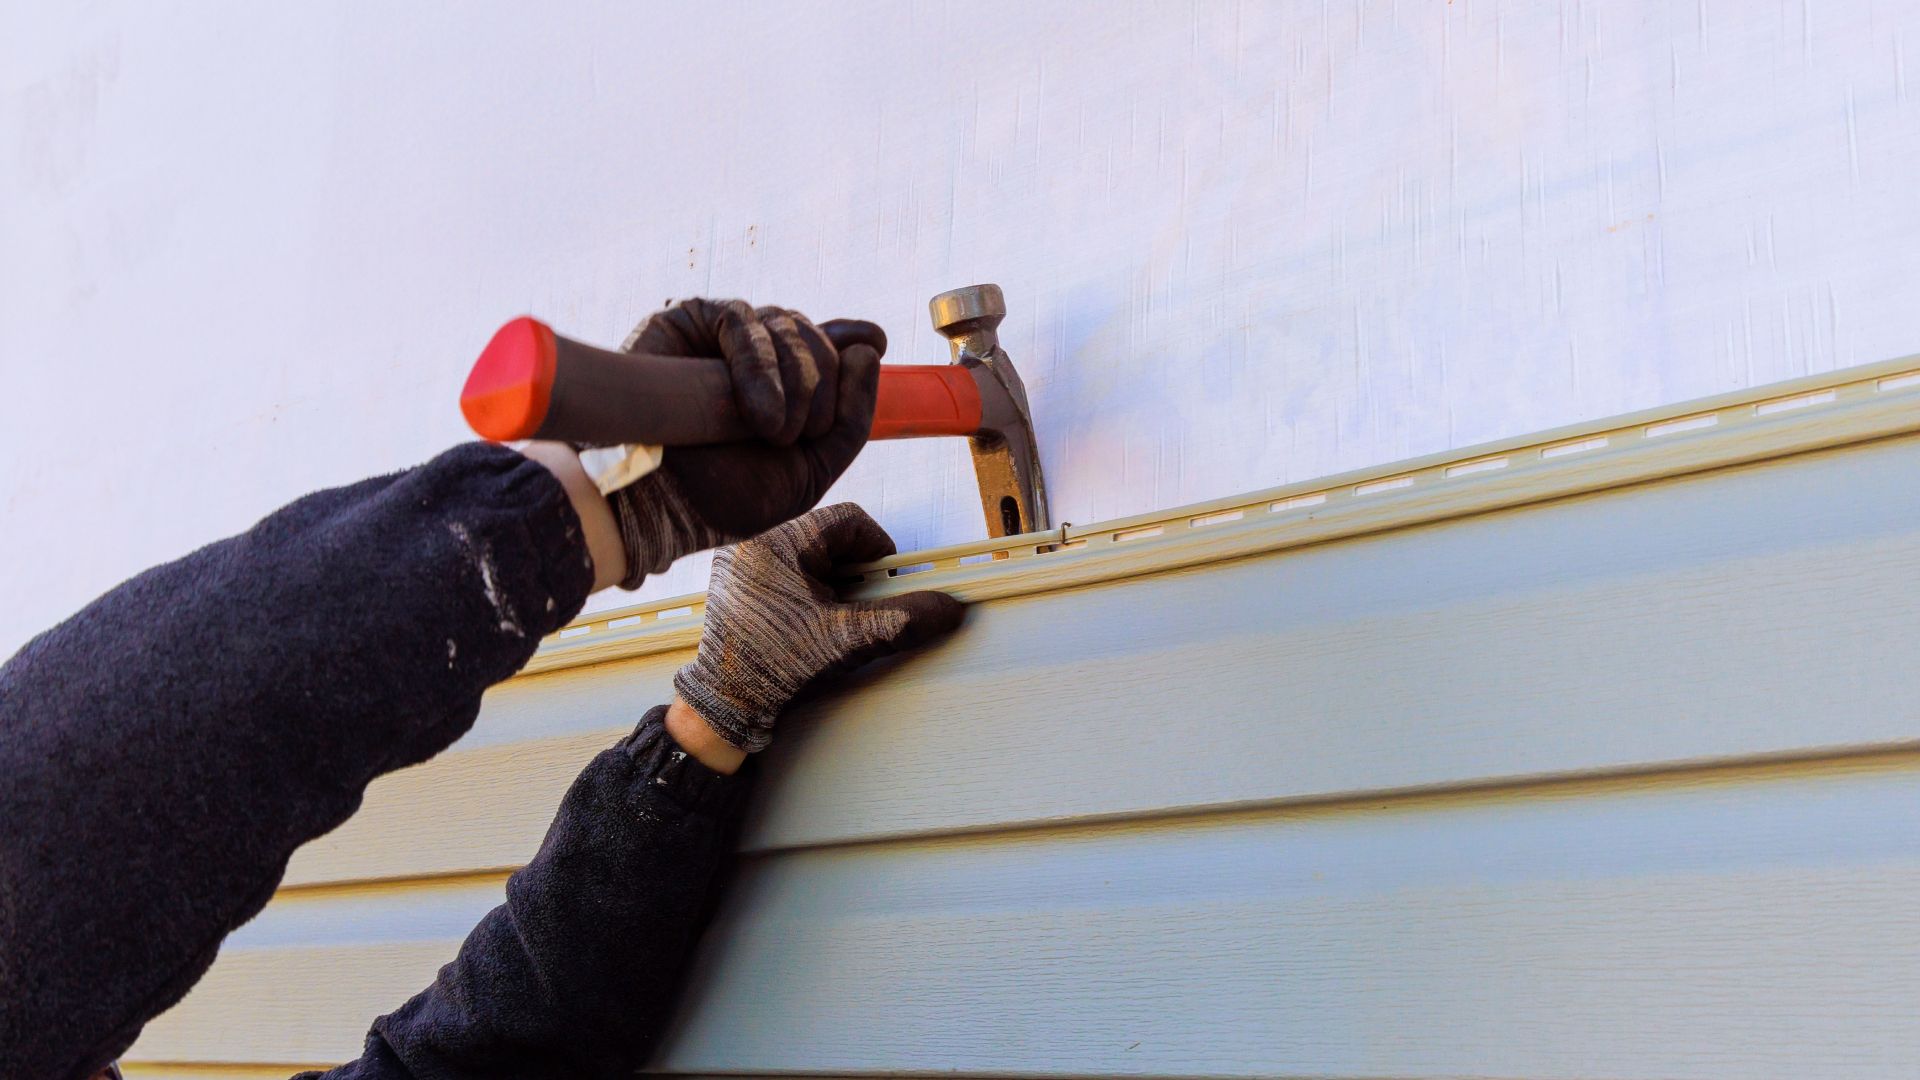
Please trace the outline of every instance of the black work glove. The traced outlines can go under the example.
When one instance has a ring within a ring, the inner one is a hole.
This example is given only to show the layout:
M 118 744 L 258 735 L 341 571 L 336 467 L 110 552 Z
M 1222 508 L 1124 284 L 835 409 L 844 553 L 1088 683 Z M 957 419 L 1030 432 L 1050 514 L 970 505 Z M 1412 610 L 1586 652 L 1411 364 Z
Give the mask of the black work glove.
M 652 316 L 626 341 L 626 351 L 639 354 L 711 357 L 728 362 L 737 409 L 763 441 L 666 449 L 659 469 L 608 497 L 620 526 L 627 562 L 622 588 L 636 588 L 647 573 L 660 572 L 680 556 L 753 536 L 811 509 L 857 456 L 870 434 L 885 334 L 877 325 L 855 320 L 833 320 L 820 327 L 795 312 L 773 307 L 751 308 L 744 302 L 691 299 Z
M 909 649 L 957 627 L 965 606 L 949 594 L 928 590 L 863 602 L 840 602 L 827 582 L 834 565 L 878 560 L 894 553 L 895 545 L 886 532 L 855 504 L 841 503 L 819 509 L 715 554 L 706 604 L 704 629 L 696 658 L 675 674 L 675 690 L 727 743 L 750 753 L 766 747 L 775 721 L 787 704 L 819 681 L 850 671 L 878 657 Z

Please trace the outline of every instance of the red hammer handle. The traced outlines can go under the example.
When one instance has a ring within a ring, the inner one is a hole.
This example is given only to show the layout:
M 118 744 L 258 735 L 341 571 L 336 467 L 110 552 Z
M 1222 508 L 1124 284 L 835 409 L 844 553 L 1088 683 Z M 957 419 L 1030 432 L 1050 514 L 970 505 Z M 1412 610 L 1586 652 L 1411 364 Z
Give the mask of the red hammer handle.
M 524 316 L 507 323 L 492 339 L 472 369 L 461 395 L 462 412 L 475 432 L 493 442 L 535 438 L 603 444 L 635 443 L 670 446 L 706 445 L 754 438 L 736 408 L 725 362 L 708 358 L 640 356 L 595 348 L 556 335 L 543 323 Z M 981 427 L 983 406 L 971 372 L 955 365 L 885 366 L 881 368 L 872 439 L 973 435 Z
M 970 436 L 981 430 L 983 409 L 979 389 L 970 371 L 955 364 L 937 365 L 881 365 L 875 412 L 870 438 L 877 440 L 946 436 Z

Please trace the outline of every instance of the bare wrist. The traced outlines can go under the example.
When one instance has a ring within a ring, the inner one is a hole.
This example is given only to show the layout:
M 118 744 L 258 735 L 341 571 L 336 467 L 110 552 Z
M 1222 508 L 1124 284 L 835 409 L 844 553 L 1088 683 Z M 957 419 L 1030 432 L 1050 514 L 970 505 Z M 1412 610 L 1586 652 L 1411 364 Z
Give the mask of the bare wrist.
M 746 753 L 725 741 L 697 711 L 677 695 L 668 708 L 664 721 L 665 730 L 684 751 L 705 766 L 717 773 L 729 775 L 737 771 L 745 759 Z
M 520 453 L 546 467 L 562 484 L 581 522 L 584 540 L 594 567 L 593 591 L 597 591 L 620 583 L 626 574 L 626 562 L 617 522 L 605 498 L 585 471 L 572 447 L 560 442 L 534 441 L 521 448 Z

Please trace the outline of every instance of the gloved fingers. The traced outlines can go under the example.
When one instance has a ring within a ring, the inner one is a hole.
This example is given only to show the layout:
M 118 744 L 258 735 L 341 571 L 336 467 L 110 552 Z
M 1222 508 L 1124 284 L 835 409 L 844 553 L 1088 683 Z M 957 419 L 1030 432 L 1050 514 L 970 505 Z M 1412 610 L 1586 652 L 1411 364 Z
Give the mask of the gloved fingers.
M 834 422 L 825 435 L 802 443 L 806 456 L 809 489 L 807 505 L 817 501 L 850 465 L 870 438 L 880 375 L 879 353 L 869 345 L 855 344 L 841 351 Z
M 860 320 L 832 320 L 818 327 L 798 312 L 771 306 L 753 309 L 743 301 L 694 298 L 676 302 L 650 317 L 628 340 L 625 351 L 646 354 L 718 357 L 728 362 L 736 405 L 755 435 L 777 445 L 791 445 L 797 438 L 817 439 L 831 432 L 838 414 L 841 354 L 849 345 L 865 344 L 881 355 L 886 349 L 886 335 L 878 325 Z
M 796 318 L 784 309 L 773 307 L 760 307 L 754 312 L 769 333 L 776 351 L 783 393 L 783 419 L 778 433 L 768 439 L 776 445 L 787 446 L 797 440 L 810 419 L 815 393 L 820 383 L 820 362 L 811 343 L 801 332 Z
M 675 347 L 682 340 L 682 335 L 672 321 L 672 313 L 678 310 L 679 305 L 672 305 L 666 309 L 653 313 L 630 335 L 623 346 L 624 351 L 636 353 L 649 353 L 659 355 L 687 355 L 684 347 Z
M 733 300 L 717 306 L 716 335 L 722 355 L 728 363 L 734 397 L 740 412 L 757 437 L 779 443 L 788 420 L 787 379 L 782 369 L 782 358 L 771 329 L 745 301 Z M 789 435 L 783 442 L 792 442 Z
M 846 319 L 832 319 L 820 324 L 820 328 L 837 350 L 843 352 L 849 347 L 856 344 L 869 345 L 879 356 L 884 356 L 887 350 L 888 340 L 884 330 L 876 324 L 864 320 Z
M 773 335 L 751 306 L 740 300 L 714 300 L 695 298 L 676 303 L 650 317 L 628 341 L 626 351 L 643 354 L 713 357 L 727 362 L 736 407 L 756 436 L 776 441 L 787 423 L 786 379 Z
M 840 359 L 838 349 L 820 328 L 800 313 L 789 310 L 784 313 L 792 319 L 818 369 L 818 381 L 811 396 L 810 405 L 801 436 L 812 440 L 826 434 L 831 428 L 837 406 Z
M 824 581 L 834 566 L 869 562 L 895 554 L 896 546 L 889 534 L 857 504 L 846 502 L 815 509 L 777 530 L 790 532 L 796 542 L 793 546 L 800 569 L 816 581 Z
M 842 615 L 851 623 L 849 632 L 854 645 L 840 670 L 850 670 L 880 657 L 910 650 L 954 630 L 964 618 L 966 605 L 949 594 L 931 590 L 843 605 Z
M 709 356 L 717 359 L 722 356 L 717 334 L 721 310 L 727 302 L 695 298 L 669 304 L 665 309 L 650 316 L 625 344 L 625 351 L 646 354 L 681 356 Z

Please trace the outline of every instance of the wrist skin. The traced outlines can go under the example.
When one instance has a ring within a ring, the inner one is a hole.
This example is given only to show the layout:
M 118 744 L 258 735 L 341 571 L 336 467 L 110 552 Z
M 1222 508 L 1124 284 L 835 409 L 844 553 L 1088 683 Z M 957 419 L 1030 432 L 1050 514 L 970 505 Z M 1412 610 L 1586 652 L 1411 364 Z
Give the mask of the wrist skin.
M 596 592 L 620 583 L 626 575 L 626 560 L 617 522 L 609 505 L 579 461 L 578 452 L 565 443 L 536 441 L 525 445 L 519 451 L 522 455 L 546 467 L 562 485 L 581 523 L 583 536 L 594 571 L 592 590 Z
M 663 721 L 666 731 L 685 752 L 716 773 L 731 775 L 739 769 L 746 756 L 745 752 L 727 743 L 699 713 L 676 694 Z
M 626 572 L 624 547 L 610 507 L 580 463 L 577 452 L 562 442 L 529 442 L 519 452 L 546 467 L 561 483 L 581 521 L 584 538 L 594 569 L 594 592 L 621 582 Z M 747 755 L 722 739 L 700 714 L 676 694 L 663 723 L 666 731 L 685 752 L 716 773 L 731 775 L 739 769 Z

